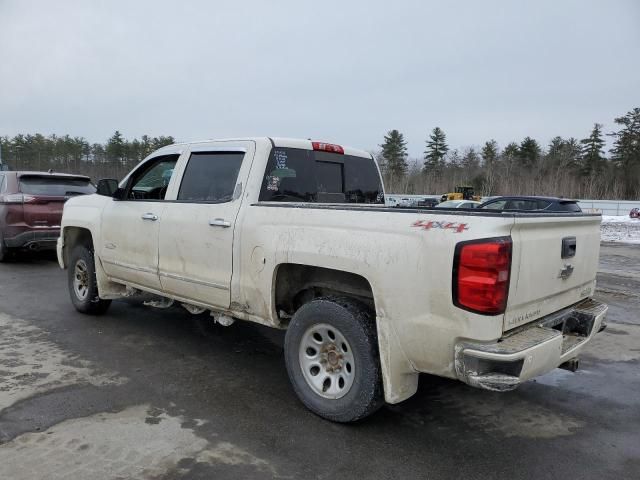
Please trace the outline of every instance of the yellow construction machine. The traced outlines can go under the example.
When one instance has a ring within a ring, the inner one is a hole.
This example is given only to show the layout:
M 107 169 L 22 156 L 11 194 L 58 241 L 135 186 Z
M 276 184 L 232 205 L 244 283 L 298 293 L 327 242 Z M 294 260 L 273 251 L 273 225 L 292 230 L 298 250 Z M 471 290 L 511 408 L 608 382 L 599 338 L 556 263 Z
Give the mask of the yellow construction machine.
M 474 187 L 470 186 L 456 186 L 455 192 L 447 193 L 443 194 L 441 198 L 442 202 L 450 200 L 469 200 L 480 201 L 481 197 L 476 195 L 475 194 Z

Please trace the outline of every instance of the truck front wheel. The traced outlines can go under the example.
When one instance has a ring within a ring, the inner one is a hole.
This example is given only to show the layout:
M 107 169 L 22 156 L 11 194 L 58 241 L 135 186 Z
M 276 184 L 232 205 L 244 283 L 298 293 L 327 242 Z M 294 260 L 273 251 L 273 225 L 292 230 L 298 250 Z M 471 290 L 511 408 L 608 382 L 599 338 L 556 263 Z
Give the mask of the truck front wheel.
M 84 245 L 77 245 L 72 249 L 68 271 L 68 286 L 72 303 L 79 312 L 87 314 L 96 315 L 105 313 L 111 303 L 111 300 L 104 300 L 99 298 L 95 270 L 94 255 L 92 250 Z
M 338 297 L 328 297 L 316 299 L 300 307 L 291 320 L 285 339 L 285 357 L 288 374 L 295 392 L 306 407 L 321 417 L 338 422 L 353 422 L 374 413 L 383 403 L 383 397 L 377 339 L 374 320 L 366 307 L 348 298 Z

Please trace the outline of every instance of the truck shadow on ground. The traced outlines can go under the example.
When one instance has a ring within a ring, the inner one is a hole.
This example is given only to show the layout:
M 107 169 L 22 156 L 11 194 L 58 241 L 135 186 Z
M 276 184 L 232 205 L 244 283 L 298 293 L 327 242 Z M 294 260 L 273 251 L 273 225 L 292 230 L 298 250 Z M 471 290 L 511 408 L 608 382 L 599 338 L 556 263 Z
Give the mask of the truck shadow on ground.
M 547 376 L 543 383 L 529 382 L 515 392 L 499 393 L 478 390 L 455 380 L 422 374 L 418 390 L 414 396 L 398 405 L 385 405 L 378 413 L 362 422 L 355 424 L 355 429 L 365 425 L 396 429 L 434 427 L 445 428 L 462 423 L 465 431 L 472 430 L 501 437 L 538 438 L 553 438 L 572 435 L 586 424 L 575 407 L 580 404 L 579 393 L 570 389 L 558 388 L 558 384 L 568 382 L 572 374 L 559 370 Z M 314 416 L 299 403 L 288 382 L 283 355 L 284 332 L 240 321 L 230 327 L 217 326 L 207 314 L 192 316 L 176 306 L 166 310 L 151 312 L 136 299 L 118 303 L 131 310 L 130 315 L 137 319 L 153 316 L 153 325 L 149 324 L 142 328 L 154 329 L 153 343 L 165 337 L 186 345 L 178 348 L 182 352 L 192 352 L 188 363 L 200 372 L 201 378 L 191 377 L 194 383 L 224 391 L 247 404 L 257 402 L 274 414 L 290 415 L 294 412 L 310 422 L 325 426 L 331 424 Z M 208 363 L 211 369 L 206 374 L 200 368 Z M 124 343 L 140 341 L 125 336 Z M 236 392 L 239 388 L 244 390 L 236 396 Z M 251 391 L 259 397 L 251 398 Z M 163 345 L 166 352 L 170 345 Z M 556 398 L 549 398 L 551 392 Z

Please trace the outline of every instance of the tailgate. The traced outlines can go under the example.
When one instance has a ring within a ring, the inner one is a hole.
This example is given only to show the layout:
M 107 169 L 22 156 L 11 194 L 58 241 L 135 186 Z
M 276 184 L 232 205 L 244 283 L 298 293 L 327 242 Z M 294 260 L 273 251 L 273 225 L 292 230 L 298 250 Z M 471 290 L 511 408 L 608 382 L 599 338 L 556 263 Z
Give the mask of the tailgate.
M 23 206 L 24 216 L 24 220 L 26 224 L 32 227 L 60 227 L 64 203 L 67 199 L 63 197 L 30 196 L 26 196 Z
M 507 308 L 504 319 L 504 331 L 509 330 L 574 304 L 587 297 L 592 296 L 595 290 L 595 280 L 598 267 L 600 240 L 600 215 L 550 216 L 548 214 L 539 216 L 523 214 L 516 216 L 511 235 L 513 243 L 512 269 Z M 575 247 L 572 253 L 572 243 Z

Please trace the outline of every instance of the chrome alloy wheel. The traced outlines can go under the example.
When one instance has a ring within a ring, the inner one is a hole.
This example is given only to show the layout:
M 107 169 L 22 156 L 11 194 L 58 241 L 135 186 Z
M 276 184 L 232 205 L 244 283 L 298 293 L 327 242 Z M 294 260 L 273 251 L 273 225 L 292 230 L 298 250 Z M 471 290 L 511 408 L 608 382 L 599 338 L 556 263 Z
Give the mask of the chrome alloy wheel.
M 327 324 L 316 324 L 307 329 L 302 338 L 299 349 L 299 363 L 305 379 L 313 391 L 324 398 L 337 399 L 347 394 L 352 386 L 355 378 L 355 364 L 353 354 L 349 343 L 341 332 L 336 328 Z
M 74 274 L 73 285 L 75 294 L 79 300 L 85 300 L 89 292 L 89 274 L 87 265 L 85 261 L 80 258 L 76 263 L 74 269 Z

